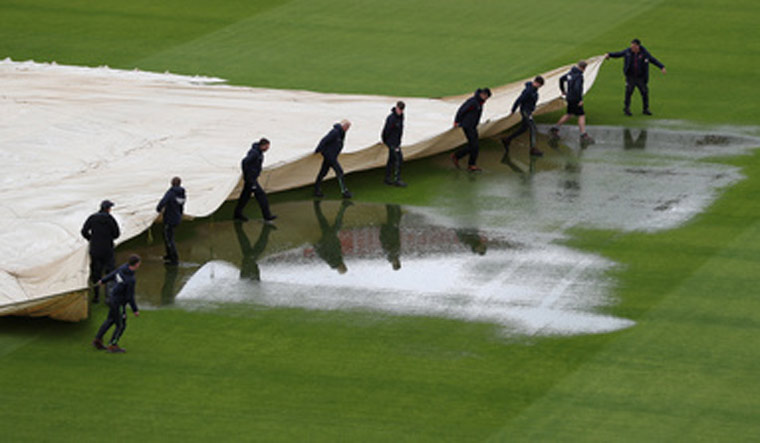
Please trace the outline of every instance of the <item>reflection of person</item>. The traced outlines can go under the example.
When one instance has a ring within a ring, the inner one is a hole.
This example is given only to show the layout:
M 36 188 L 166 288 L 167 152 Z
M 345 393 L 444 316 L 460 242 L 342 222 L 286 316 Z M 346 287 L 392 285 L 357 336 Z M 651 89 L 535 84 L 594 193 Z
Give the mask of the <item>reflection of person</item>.
M 179 268 L 176 266 L 165 266 L 165 273 L 164 282 L 162 286 L 161 293 L 161 305 L 168 305 L 173 303 L 175 295 L 175 287 L 179 272 Z
M 624 104 L 624 114 L 631 117 L 630 105 L 631 99 L 634 89 L 638 88 L 642 98 L 643 110 L 643 114 L 648 115 L 652 115 L 649 108 L 649 93 L 648 89 L 649 71 L 649 64 L 651 63 L 658 67 L 664 75 L 667 73 L 665 66 L 658 60 L 648 52 L 646 48 L 642 46 L 639 39 L 633 39 L 629 48 L 616 52 L 611 52 L 605 55 L 605 59 L 624 57 L 623 72 L 626 79 L 626 84 Z
M 573 116 L 577 116 L 579 129 L 581 133 L 581 141 L 587 143 L 592 143 L 593 139 L 586 133 L 586 123 L 585 112 L 583 106 L 583 98 L 584 84 L 583 74 L 587 66 L 586 62 L 582 60 L 568 72 L 560 78 L 560 89 L 567 102 L 567 111 L 551 129 L 552 135 L 556 137 L 559 133 L 559 127 Z
M 251 192 L 253 193 L 260 207 L 265 222 L 269 222 L 277 218 L 270 211 L 267 195 L 258 182 L 258 178 L 262 170 L 264 152 L 268 150 L 270 146 L 270 142 L 267 138 L 262 138 L 257 142 L 253 143 L 251 148 L 241 162 L 241 166 L 243 174 L 244 182 L 243 188 L 234 211 L 234 219 L 247 222 L 248 218 L 243 215 L 243 210 L 250 199 Z
M 386 220 L 385 224 L 381 225 L 379 237 L 384 252 L 393 269 L 397 270 L 401 268 L 400 257 L 401 242 L 400 241 L 400 222 L 402 214 L 401 206 L 393 204 L 386 204 Z
M 124 353 L 125 349 L 118 347 L 118 342 L 126 327 L 126 305 L 129 304 L 133 313 L 137 318 L 140 314 L 135 301 L 135 290 L 136 280 L 135 273 L 140 266 L 141 260 L 138 255 L 132 255 L 126 264 L 121 266 L 98 281 L 97 285 L 112 281 L 115 283 L 107 300 L 109 311 L 107 318 L 100 327 L 92 343 L 95 348 L 100 350 L 105 349 L 113 353 Z M 106 332 L 115 324 L 115 329 L 107 349 L 103 344 L 102 339 Z
M 382 142 L 388 149 L 388 158 L 384 182 L 384 184 L 401 187 L 406 187 L 406 185 L 401 179 L 400 173 L 403 160 L 403 155 L 401 149 L 401 140 L 403 133 L 404 115 L 405 103 L 402 101 L 398 101 L 395 107 L 392 108 L 390 113 L 386 119 L 381 135 Z
M 538 90 L 544 83 L 544 79 L 540 76 L 536 76 L 533 81 L 525 83 L 525 87 L 521 94 L 514 102 L 511 112 L 514 113 L 519 106 L 522 119 L 521 126 L 515 132 L 501 140 L 506 152 L 509 153 L 509 146 L 512 141 L 526 131 L 529 131 L 530 141 L 530 155 L 539 157 L 544 154 L 536 148 L 536 137 L 537 129 L 533 117 L 533 113 L 535 110 L 538 99 Z
M 257 262 L 267 245 L 271 231 L 275 229 L 274 225 L 264 224 L 255 245 L 251 246 L 249 239 L 241 224 L 234 224 L 235 231 L 242 255 L 242 259 L 240 271 L 240 278 L 256 281 L 260 281 L 260 269 Z
M 331 167 L 335 173 L 343 198 L 351 198 L 352 195 L 345 185 L 343 169 L 338 161 L 338 156 L 343 149 L 346 133 L 352 124 L 348 120 L 344 120 L 339 123 L 336 123 L 330 131 L 320 141 L 315 151 L 323 156 L 323 161 L 315 182 L 314 189 L 314 193 L 315 197 L 324 197 L 321 187 L 322 181 Z
M 468 168 L 470 172 L 482 171 L 476 164 L 479 151 L 479 137 L 477 129 L 482 113 L 485 101 L 492 95 L 489 88 L 484 88 L 475 90 L 474 95 L 465 101 L 458 110 L 455 117 L 454 127 L 461 127 L 467 139 L 467 145 L 460 148 L 451 154 L 451 159 L 455 166 L 459 169 L 459 160 L 469 153 Z
M 174 239 L 174 229 L 180 224 L 186 199 L 185 189 L 181 185 L 181 181 L 180 177 L 174 177 L 171 181 L 171 187 L 165 194 L 157 206 L 156 211 L 160 213 L 163 209 L 164 238 L 166 254 L 164 258 L 165 263 L 173 265 L 178 264 L 178 255 Z
M 648 137 L 646 129 L 642 129 L 635 140 L 633 139 L 632 134 L 629 128 L 625 128 L 623 136 L 624 140 L 624 149 L 628 150 L 631 149 L 646 149 L 647 137 Z
M 474 229 L 457 229 L 455 232 L 460 242 L 470 247 L 473 253 L 480 255 L 486 255 L 487 247 L 486 239 L 480 235 L 478 231 Z
M 314 245 L 317 255 L 323 260 L 332 268 L 343 274 L 347 272 L 347 268 L 343 260 L 342 246 L 338 235 L 342 225 L 342 221 L 345 211 L 351 202 L 343 201 L 331 227 L 321 210 L 321 201 L 315 200 L 313 204 L 316 217 L 318 221 L 322 234 L 318 242 Z
M 93 284 L 99 280 L 103 275 L 112 272 L 115 268 L 114 245 L 114 240 L 118 238 L 120 234 L 120 230 L 118 224 L 114 218 L 110 213 L 114 204 L 108 200 L 101 201 L 100 211 L 89 216 L 85 222 L 81 230 L 81 234 L 89 243 L 90 267 L 90 280 Z M 93 302 L 98 304 L 99 298 L 99 289 L 97 285 L 93 289 Z

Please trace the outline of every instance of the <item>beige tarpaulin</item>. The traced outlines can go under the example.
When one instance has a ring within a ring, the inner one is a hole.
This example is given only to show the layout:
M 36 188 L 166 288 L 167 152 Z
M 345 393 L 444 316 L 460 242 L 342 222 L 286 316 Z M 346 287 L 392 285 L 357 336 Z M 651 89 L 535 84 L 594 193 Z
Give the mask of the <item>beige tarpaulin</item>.
M 87 244 L 79 232 L 86 217 L 97 210 L 100 201 L 107 198 L 117 203 L 113 213 L 122 228 L 121 243 L 145 231 L 156 218 L 155 206 L 175 174 L 181 176 L 188 193 L 187 215 L 208 216 L 233 195 L 240 181 L 240 161 L 253 141 L 264 135 L 272 141 L 260 182 L 267 191 L 279 191 L 312 183 L 322 159 L 312 153 L 320 138 L 341 118 L 353 121 L 340 161 L 347 173 L 385 165 L 387 150 L 378 143 L 382 125 L 397 97 L 330 94 L 227 86 L 218 79 L 9 61 L 0 61 L 0 181 L 0 314 L 46 315 L 73 321 L 87 316 L 86 289 L 88 269 Z M 403 149 L 406 159 L 425 157 L 451 149 L 465 142 L 461 129 L 452 129 L 453 117 L 465 96 L 438 99 L 402 98 L 407 104 Z M 519 116 L 510 114 L 511 105 L 524 86 L 522 81 L 493 89 L 494 96 L 486 103 L 480 128 L 481 137 L 493 136 L 518 122 Z M 539 112 L 547 112 L 563 106 L 557 79 L 571 67 L 565 66 L 544 74 L 547 83 L 540 91 Z M 591 58 L 585 76 L 586 91 L 592 86 L 604 58 Z

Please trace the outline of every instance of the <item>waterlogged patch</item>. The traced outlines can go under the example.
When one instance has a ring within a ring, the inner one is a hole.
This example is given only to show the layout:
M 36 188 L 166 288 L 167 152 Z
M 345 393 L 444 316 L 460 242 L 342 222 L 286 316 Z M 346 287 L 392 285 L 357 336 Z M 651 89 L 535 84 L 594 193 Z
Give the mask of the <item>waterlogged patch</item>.
M 418 225 L 400 229 L 399 236 L 408 243 L 396 255 L 380 248 L 360 244 L 362 239 L 372 238 L 364 228 L 357 232 L 345 231 L 340 244 L 352 244 L 351 254 L 333 251 L 327 254 L 314 252 L 319 246 L 307 245 L 274 255 L 258 263 L 257 278 L 250 278 L 243 268 L 224 261 L 210 261 L 190 278 L 176 298 L 176 304 L 186 309 L 207 309 L 229 303 L 244 303 L 273 307 L 289 307 L 322 310 L 366 310 L 408 316 L 432 316 L 500 325 L 510 335 L 534 336 L 584 334 L 609 332 L 632 326 L 631 321 L 597 313 L 599 309 L 610 305 L 608 282 L 604 276 L 613 263 L 592 255 L 553 245 L 530 247 L 518 242 L 498 240 L 473 232 L 459 233 L 431 225 L 422 231 Z M 412 219 L 423 220 L 411 214 Z

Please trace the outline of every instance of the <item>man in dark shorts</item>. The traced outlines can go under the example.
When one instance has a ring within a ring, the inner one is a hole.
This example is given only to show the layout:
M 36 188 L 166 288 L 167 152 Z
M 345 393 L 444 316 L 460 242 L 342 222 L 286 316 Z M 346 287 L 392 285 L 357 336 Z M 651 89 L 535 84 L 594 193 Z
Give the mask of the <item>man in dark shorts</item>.
M 234 211 L 234 220 L 245 222 L 249 219 L 243 214 L 243 210 L 250 198 L 252 192 L 260 207 L 265 222 L 271 222 L 278 217 L 272 214 L 270 210 L 267 195 L 258 182 L 258 178 L 262 170 L 264 152 L 268 150 L 270 146 L 270 141 L 263 137 L 258 141 L 253 143 L 246 155 L 241 162 L 241 167 L 244 180 L 244 185 Z
M 646 48 L 642 46 L 640 39 L 633 39 L 629 48 L 616 52 L 611 52 L 606 55 L 605 59 L 624 57 L 623 71 L 626 78 L 626 86 L 623 112 L 628 116 L 632 115 L 630 108 L 631 96 L 636 87 L 642 96 L 643 114 L 648 115 L 652 115 L 649 106 L 649 92 L 648 88 L 649 72 L 649 63 L 653 64 L 659 68 L 663 74 L 667 73 L 664 65 L 648 52 Z
M 99 329 L 92 343 L 97 350 L 107 350 L 112 353 L 124 353 L 124 349 L 117 345 L 126 327 L 126 305 L 129 304 L 135 317 L 139 317 L 140 313 L 135 301 L 135 290 L 136 280 L 135 273 L 140 266 L 141 260 L 138 255 L 132 255 L 126 263 L 99 280 L 96 284 L 100 285 L 111 281 L 115 282 L 107 299 L 109 310 L 108 316 Z M 103 344 L 102 340 L 107 331 L 115 324 L 115 328 L 108 347 Z
M 181 177 L 173 177 L 171 181 L 171 187 L 165 194 L 156 207 L 156 211 L 160 213 L 163 211 L 164 237 L 166 255 L 163 257 L 166 264 L 171 265 L 178 265 L 178 255 L 174 239 L 174 229 L 181 223 L 186 196 L 185 190 L 181 185 Z
M 587 66 L 586 62 L 582 60 L 568 72 L 560 78 L 560 89 L 567 102 L 567 109 L 566 114 L 562 116 L 555 126 L 551 127 L 551 135 L 556 138 L 559 134 L 559 127 L 573 116 L 578 116 L 578 124 L 581 134 L 581 142 L 588 144 L 593 143 L 593 139 L 586 133 L 586 123 L 585 112 L 583 108 L 583 74 Z
M 114 249 L 114 240 L 118 238 L 120 234 L 120 230 L 118 224 L 114 218 L 110 213 L 114 203 L 109 200 L 103 200 L 100 205 L 100 211 L 88 217 L 81 230 L 81 234 L 89 243 L 90 267 L 90 280 L 93 284 L 99 280 L 103 275 L 109 273 L 114 270 L 115 266 Z M 93 303 L 99 303 L 99 287 L 93 286 Z
M 536 137 L 537 129 L 533 117 L 533 113 L 535 110 L 538 99 L 538 89 L 544 85 L 544 80 L 542 76 L 537 76 L 530 82 L 526 82 L 524 90 L 514 103 L 511 112 L 513 113 L 519 108 L 522 119 L 520 127 L 513 133 L 509 136 L 501 139 L 506 152 L 508 153 L 511 142 L 526 131 L 529 131 L 530 141 L 530 156 L 539 157 L 544 154 L 536 148 Z
M 479 137 L 477 129 L 482 113 L 484 103 L 492 95 L 489 88 L 476 89 L 472 97 L 468 98 L 460 107 L 457 112 L 455 118 L 454 127 L 461 127 L 467 139 L 467 144 L 451 154 L 451 159 L 455 166 L 459 169 L 459 160 L 469 154 L 468 167 L 468 171 L 473 172 L 478 172 L 482 170 L 476 164 L 479 151 Z
M 331 167 L 335 173 L 343 198 L 347 199 L 352 198 L 352 194 L 347 188 L 344 181 L 344 174 L 341 166 L 338 161 L 338 156 L 343 149 L 346 133 L 352 124 L 348 120 L 344 120 L 339 123 L 334 124 L 332 129 L 321 139 L 315 151 L 323 156 L 323 161 L 315 182 L 314 189 L 314 196 L 320 198 L 324 196 L 321 187 L 322 181 Z

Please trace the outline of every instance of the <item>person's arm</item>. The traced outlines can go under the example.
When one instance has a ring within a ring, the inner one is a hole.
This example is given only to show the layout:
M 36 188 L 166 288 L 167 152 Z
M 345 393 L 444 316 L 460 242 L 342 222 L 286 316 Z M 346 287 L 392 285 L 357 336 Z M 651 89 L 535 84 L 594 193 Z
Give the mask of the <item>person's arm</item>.
M 139 316 L 139 310 L 135 300 L 135 294 L 134 296 L 135 291 L 134 289 L 135 285 L 135 281 L 133 280 L 131 284 L 129 286 L 127 290 L 128 290 L 128 303 L 134 315 L 135 316 Z
M 561 93 L 563 97 L 567 95 L 567 75 L 563 75 L 559 80 L 559 85 Z
M 583 83 L 584 85 L 584 79 L 582 75 L 576 80 L 576 85 L 577 89 L 578 97 L 580 97 L 579 106 L 583 106 L 583 96 L 584 88 Z
M 384 144 L 388 146 L 388 140 L 393 125 L 392 120 L 392 115 L 389 115 L 386 119 L 381 135 L 381 139 Z
M 459 126 L 464 118 L 465 115 L 471 111 L 473 107 L 471 102 L 472 98 L 466 101 L 460 106 L 455 117 L 455 126 Z
M 514 113 L 526 97 L 527 95 L 527 89 L 524 89 L 520 96 L 516 99 L 512 106 L 511 113 Z
M 117 239 L 120 235 L 120 229 L 118 224 L 114 217 L 109 215 L 111 224 L 111 227 L 112 239 Z
M 83 226 L 81 230 L 81 235 L 88 241 L 92 240 L 91 239 L 91 217 L 88 217 Z
M 664 64 L 663 64 L 657 59 L 653 56 L 647 51 L 646 55 L 650 62 L 659 68 L 664 73 L 666 72 Z
M 338 132 L 334 127 L 330 132 L 321 139 L 316 149 L 316 152 L 322 152 L 325 148 L 327 146 L 335 142 L 339 138 Z
M 96 284 L 103 284 L 114 280 L 116 276 L 116 275 L 119 271 L 119 268 L 118 268 L 101 278 Z
M 160 213 L 163 210 L 167 203 L 170 197 L 171 191 L 172 190 L 168 190 L 158 204 L 156 208 L 156 211 Z
M 624 56 L 626 51 L 625 49 L 620 51 L 615 52 L 611 52 L 607 53 L 606 58 L 619 58 Z

